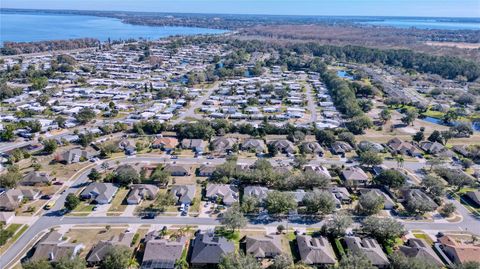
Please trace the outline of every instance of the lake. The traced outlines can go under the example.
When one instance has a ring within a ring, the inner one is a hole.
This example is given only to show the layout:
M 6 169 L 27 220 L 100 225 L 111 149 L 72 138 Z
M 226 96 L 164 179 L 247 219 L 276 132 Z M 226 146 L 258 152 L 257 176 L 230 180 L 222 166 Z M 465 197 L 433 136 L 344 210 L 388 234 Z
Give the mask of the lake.
M 452 30 L 480 30 L 480 21 L 476 22 L 464 21 L 453 21 L 433 19 L 421 19 L 395 18 L 390 19 L 376 20 L 371 21 L 359 22 L 361 24 L 365 24 L 379 26 L 383 26 L 399 28 L 408 28 L 429 29 Z
M 50 14 L 38 12 L 21 13 L 2 11 L 0 14 L 0 44 L 5 41 L 24 42 L 81 38 L 94 38 L 104 41 L 110 38 L 111 40 L 135 38 L 156 39 L 176 35 L 217 34 L 225 33 L 225 30 L 212 29 L 188 27 L 160 27 L 125 24 L 118 19 L 102 17 L 61 14 Z

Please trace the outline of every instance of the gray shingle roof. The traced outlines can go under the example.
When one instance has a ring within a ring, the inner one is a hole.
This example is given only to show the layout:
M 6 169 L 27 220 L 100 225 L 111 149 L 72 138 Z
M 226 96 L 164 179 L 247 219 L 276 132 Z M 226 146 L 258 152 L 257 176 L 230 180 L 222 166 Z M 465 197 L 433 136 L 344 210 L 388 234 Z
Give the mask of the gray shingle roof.
M 197 235 L 193 242 L 193 247 L 191 257 L 191 264 L 218 264 L 222 256 L 235 251 L 235 247 L 233 243 L 228 241 L 226 238 L 217 236 L 210 234 L 206 234 L 202 233 Z
M 325 237 L 318 237 L 314 238 L 310 236 L 306 235 L 298 235 L 296 239 L 301 260 L 304 264 L 335 264 L 336 260 L 335 255 L 333 249 L 328 241 Z

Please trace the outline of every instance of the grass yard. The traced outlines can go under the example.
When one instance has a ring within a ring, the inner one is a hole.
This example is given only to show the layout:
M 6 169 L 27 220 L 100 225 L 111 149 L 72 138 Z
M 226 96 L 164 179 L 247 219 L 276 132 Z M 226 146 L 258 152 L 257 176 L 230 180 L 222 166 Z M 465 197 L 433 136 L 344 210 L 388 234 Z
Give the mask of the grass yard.
M 88 227 L 83 228 L 77 227 L 69 230 L 64 236 L 68 238 L 70 242 L 81 243 L 85 245 L 85 250 L 81 254 L 82 257 L 85 257 L 93 246 L 101 240 L 109 240 L 113 236 L 117 236 L 126 230 L 125 226 L 121 228 L 119 227 L 111 227 L 109 230 L 105 227 L 101 228 L 101 227 L 96 228 Z
M 28 225 L 16 224 L 10 224 L 7 228 L 7 230 L 14 232 L 14 234 L 6 243 L 6 244 L 1 247 L 0 248 L 0 254 L 3 254 L 19 237 L 27 230 L 29 226 Z
M 89 204 L 91 203 L 81 202 L 72 212 L 72 213 L 83 212 L 92 212 L 95 205 Z
M 125 199 L 129 192 L 129 189 L 124 188 L 120 188 L 115 196 L 112 201 L 111 204 L 110 209 L 109 207 L 108 212 L 124 212 L 127 206 L 126 202 L 125 204 Z
M 423 233 L 413 233 L 414 237 L 417 238 L 425 240 L 429 245 L 433 245 L 434 242 L 433 241 L 427 234 Z

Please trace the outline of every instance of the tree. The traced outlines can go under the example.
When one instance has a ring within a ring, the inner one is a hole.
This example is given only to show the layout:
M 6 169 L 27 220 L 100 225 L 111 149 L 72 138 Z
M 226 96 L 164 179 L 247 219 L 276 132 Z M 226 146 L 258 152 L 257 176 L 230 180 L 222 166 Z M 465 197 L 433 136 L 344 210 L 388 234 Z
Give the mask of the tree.
M 376 267 L 372 265 L 371 261 L 363 254 L 361 253 L 354 253 L 348 252 L 347 254 L 343 256 L 339 263 L 338 268 L 339 269 L 376 269 Z
M 222 257 L 218 266 L 219 269 L 236 269 L 240 268 L 251 269 L 260 269 L 262 268 L 258 261 L 252 256 L 248 254 L 246 255 L 241 252 L 233 252 L 223 256 Z
M 285 254 L 280 254 L 282 255 L 277 255 L 273 260 L 273 264 L 267 268 L 271 269 L 284 269 L 289 268 L 293 265 L 293 261 L 291 257 L 290 256 Z
M 73 193 L 69 193 L 66 198 L 65 203 L 64 205 L 67 210 L 71 211 L 75 209 L 80 203 L 80 199 Z
M 434 167 L 439 166 L 445 163 L 446 159 L 443 157 L 433 157 L 429 159 L 428 159 L 426 163 L 429 165 L 430 165 L 430 172 Z
M 343 213 L 336 213 L 338 214 L 334 214 L 331 220 L 327 221 L 326 226 L 327 231 L 332 237 L 337 238 L 345 235 L 346 230 L 353 222 L 352 218 L 347 214 Z
M 419 131 L 417 132 L 416 133 L 416 134 L 412 136 L 412 140 L 416 142 L 420 142 L 424 140 L 425 137 L 424 132 L 420 131 Z
M 252 213 L 257 211 L 260 203 L 258 199 L 259 198 L 257 198 L 253 196 L 244 196 L 243 199 L 241 208 L 244 213 Z
M 406 180 L 405 176 L 401 173 L 395 170 L 389 169 L 381 172 L 378 176 L 374 178 L 374 182 L 378 184 L 384 185 L 390 188 L 397 189 L 401 187 L 405 184 Z
M 53 269 L 53 267 L 51 263 L 47 260 L 30 260 L 25 263 L 22 263 L 22 268 L 25 269 Z
M 1 174 L 0 177 L 0 187 L 11 189 L 9 188 L 15 188 L 20 180 L 22 179 L 22 176 L 20 172 L 16 171 L 9 170 L 7 173 Z
M 126 186 L 133 183 L 139 183 L 140 181 L 140 177 L 138 173 L 131 165 L 126 164 L 118 167 L 115 171 L 115 181 L 121 185 Z
M 452 269 L 476 269 L 480 268 L 480 262 L 473 261 L 469 261 L 461 264 L 457 264 L 452 267 Z
M 358 207 L 360 213 L 366 215 L 373 215 L 379 213 L 384 207 L 384 198 L 380 196 L 375 195 L 373 191 L 368 192 L 362 195 L 361 196 L 359 200 Z
M 351 121 L 347 122 L 346 125 L 347 129 L 354 134 L 358 135 L 359 134 L 363 134 L 365 129 L 370 129 L 373 125 L 373 123 L 370 118 L 364 115 L 362 116 L 358 116 L 354 117 Z
M 95 118 L 96 114 L 95 114 L 94 110 L 88 107 L 84 107 L 74 116 L 77 121 L 81 124 L 86 124 Z
M 128 269 L 130 264 L 132 252 L 128 247 L 119 245 L 117 246 L 113 246 L 108 249 L 104 259 L 101 264 L 101 268 L 104 269 Z
M 329 214 L 333 212 L 336 206 L 335 200 L 330 192 L 322 190 L 317 189 L 307 193 L 303 199 L 303 203 L 306 207 L 307 213 L 312 214 L 317 214 L 324 215 Z
M 374 237 L 376 240 L 382 244 L 387 244 L 391 245 L 395 243 L 395 240 L 405 234 L 405 230 L 402 224 L 396 220 L 392 218 L 380 218 L 371 216 L 366 218 L 363 222 L 362 227 L 362 231 L 370 236 Z
M 45 94 L 42 94 L 36 98 L 36 100 L 40 105 L 44 106 L 48 105 L 49 97 L 49 96 Z
M 424 188 L 426 193 L 431 195 L 429 196 L 433 197 L 438 197 L 444 194 L 445 188 L 445 186 L 441 179 L 431 174 L 429 175 L 428 175 L 422 180 L 421 184 Z
M 409 213 L 414 215 L 421 216 L 425 214 L 427 212 L 433 211 L 437 207 L 435 203 L 432 203 L 432 202 L 425 199 L 418 199 L 414 197 L 410 196 L 406 198 L 405 208 Z
M 164 170 L 162 165 L 158 165 L 160 166 L 157 166 L 150 176 L 150 180 L 151 180 L 157 184 L 160 185 L 167 185 L 170 179 L 170 173 Z
M 297 204 L 292 194 L 282 192 L 274 190 L 268 193 L 266 199 L 266 207 L 269 213 L 272 214 L 283 214 L 287 213 L 291 210 L 296 208 Z
M 450 110 L 445 113 L 442 120 L 443 120 L 443 122 L 448 124 L 453 122 L 457 120 L 459 117 L 459 115 L 455 112 L 457 111 Z
M 441 135 L 443 139 L 443 144 L 446 145 L 450 139 L 452 139 L 454 137 L 454 133 L 451 132 L 453 131 L 447 130 L 445 131 L 443 131 L 442 130 Z
M 37 90 L 41 90 L 48 86 L 48 78 L 46 77 L 38 77 L 36 78 L 32 78 L 31 80 L 32 86 L 31 84 L 32 89 Z
M 381 121 L 382 119 L 383 124 L 384 124 L 390 120 L 392 116 L 390 110 L 388 108 L 384 108 L 380 113 L 380 116 L 379 114 Z
M 344 131 L 346 132 L 344 132 L 338 134 L 338 138 L 341 142 L 342 141 L 349 143 L 352 147 L 355 147 L 356 142 L 355 135 L 353 133 Z
M 417 109 L 413 108 L 409 109 L 407 109 L 404 116 L 401 120 L 404 124 L 408 125 L 413 124 L 413 123 L 418 116 L 418 112 Z
M 383 157 L 375 151 L 373 150 L 366 150 L 368 151 L 361 152 L 359 155 L 359 160 L 360 164 L 368 166 L 374 166 L 382 164 L 383 160 Z
M 79 139 L 78 142 L 81 146 L 86 147 L 91 144 L 94 140 L 95 136 L 94 134 L 90 132 L 86 132 L 79 135 Z
M 229 229 L 234 230 L 242 228 L 246 226 L 248 221 L 241 211 L 240 207 L 238 203 L 235 203 L 229 208 L 224 212 L 221 220 L 221 224 L 226 226 Z
M 86 264 L 85 260 L 77 256 L 76 255 L 73 259 L 67 256 L 60 258 L 58 261 L 54 262 L 53 261 L 54 269 L 84 269 L 86 268 Z
M 87 176 L 90 180 L 95 181 L 97 181 L 101 179 L 101 175 L 97 170 L 96 168 L 92 168 L 90 172 Z
M 318 130 L 315 135 L 316 135 L 316 138 L 319 144 L 330 147 L 336 140 L 334 132 L 330 130 Z
M 60 128 L 65 128 L 65 124 L 67 120 L 63 117 L 61 116 L 57 116 L 54 121 L 55 121 Z
M 441 215 L 448 217 L 449 217 L 455 212 L 456 208 L 456 206 L 452 203 L 446 203 L 440 210 Z
M 56 150 L 58 146 L 57 142 L 53 139 L 46 139 L 48 140 L 44 140 L 42 144 L 43 144 L 44 148 L 43 147 L 43 152 L 47 154 L 53 154 Z
M 432 142 L 444 143 L 443 142 L 443 140 L 441 134 L 438 130 L 434 130 L 431 134 L 427 139 L 428 140 Z
M 413 269 L 437 269 L 438 267 L 436 264 L 428 262 L 428 260 L 420 258 L 414 257 L 407 257 L 401 253 L 400 252 L 396 252 L 391 255 L 390 254 L 391 263 L 390 268 L 393 269 L 406 269 L 404 268 Z

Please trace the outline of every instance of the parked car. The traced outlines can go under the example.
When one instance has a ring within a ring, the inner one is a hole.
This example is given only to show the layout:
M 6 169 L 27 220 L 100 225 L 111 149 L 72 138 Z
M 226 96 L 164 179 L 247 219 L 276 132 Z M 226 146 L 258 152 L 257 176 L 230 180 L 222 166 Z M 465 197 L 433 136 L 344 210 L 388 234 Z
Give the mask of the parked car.
M 63 182 L 61 181 L 56 181 L 52 184 L 55 185 L 63 185 Z

